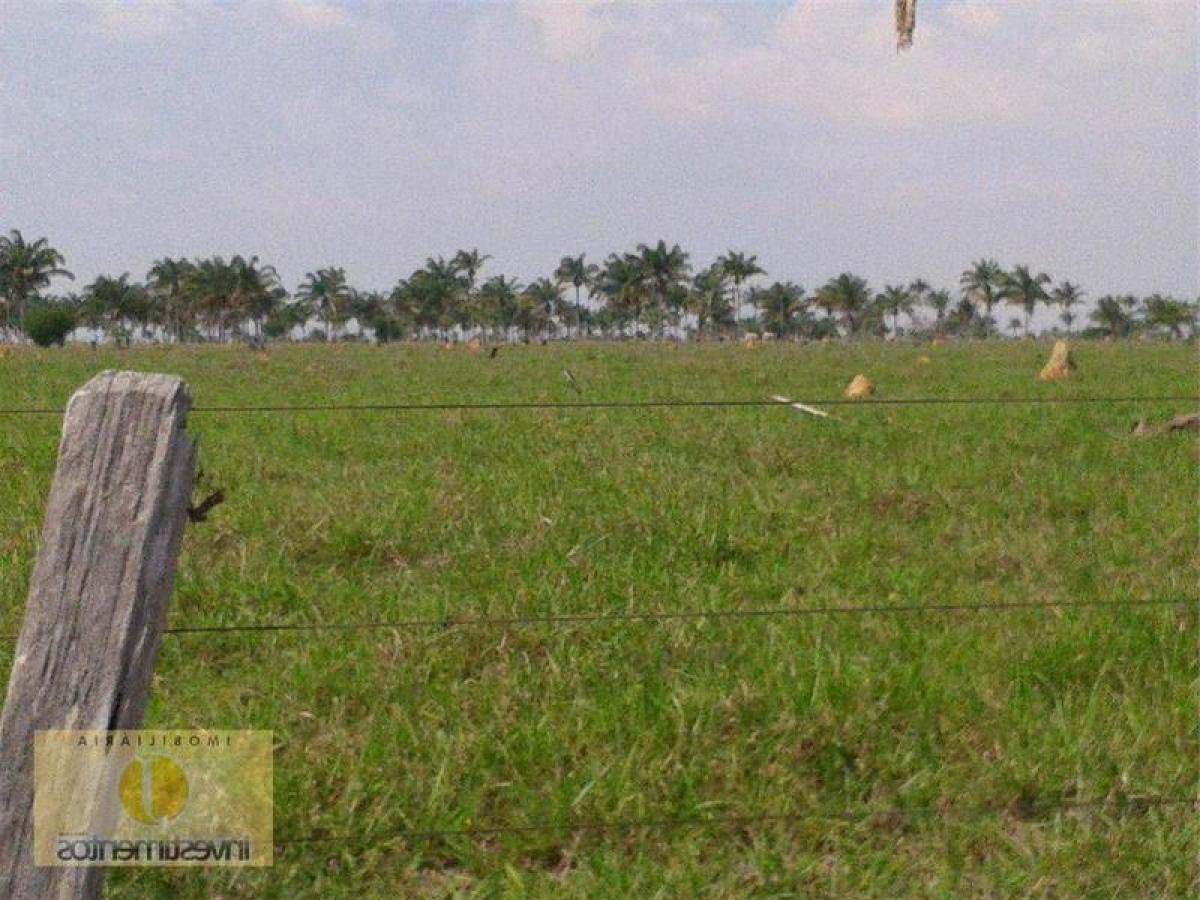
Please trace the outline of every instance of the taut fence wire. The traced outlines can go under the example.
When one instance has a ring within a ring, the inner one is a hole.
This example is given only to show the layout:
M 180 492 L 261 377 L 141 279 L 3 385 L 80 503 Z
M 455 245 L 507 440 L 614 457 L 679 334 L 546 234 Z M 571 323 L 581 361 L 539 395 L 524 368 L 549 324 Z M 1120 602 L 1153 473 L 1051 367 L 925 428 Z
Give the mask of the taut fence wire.
M 387 621 L 294 623 L 278 622 L 168 627 L 164 633 L 172 635 L 190 635 L 236 633 L 304 632 L 376 630 L 420 630 L 462 628 L 503 628 L 548 625 L 552 626 L 595 625 L 610 623 L 658 623 L 671 621 L 794 618 L 810 616 L 973 613 L 1000 613 L 1008 611 L 1032 610 L 1200 605 L 1200 599 L 1152 598 L 1146 599 L 1079 601 L 1005 601 L 992 603 L 861 605 L 761 608 L 757 609 L 649 611 L 465 618 L 430 618 Z
M 379 843 L 396 840 L 424 841 L 529 834 L 625 832 L 643 830 L 657 831 L 742 828 L 776 824 L 795 824 L 807 821 L 841 821 L 850 822 L 928 816 L 941 818 L 1009 815 L 1018 819 L 1033 820 L 1055 812 L 1107 812 L 1115 814 L 1144 814 L 1154 808 L 1192 806 L 1200 805 L 1200 797 L 1149 796 L 1074 800 L 1066 799 L 1035 799 L 1016 797 L 1007 801 L 968 806 L 937 804 L 883 808 L 812 810 L 802 812 L 574 821 L 520 825 L 491 825 L 429 830 L 404 829 L 346 834 L 314 833 L 274 839 L 274 845 L 281 849 L 297 845 Z
M 191 408 L 192 414 L 247 414 L 327 412 L 352 413 L 385 412 L 495 411 L 643 409 L 789 408 L 788 404 L 796 402 L 817 406 L 854 406 L 860 408 L 907 406 L 975 406 L 1115 404 L 1182 402 L 1200 402 L 1200 395 L 1125 395 L 1121 396 L 1047 397 L 931 397 L 854 399 L 841 397 L 821 399 L 799 397 L 785 404 L 773 399 L 705 399 L 683 400 L 664 399 L 595 401 L 419 402 L 322 404 L 268 405 L 202 405 Z M 21 416 L 61 416 L 64 410 L 44 407 L 0 407 L 0 415 Z
M 320 632 L 444 630 L 460 628 L 489 628 L 500 629 L 543 626 L 587 626 L 617 623 L 636 623 L 651 624 L 676 621 L 721 620 L 750 620 L 857 615 L 929 615 L 958 613 L 993 614 L 1026 610 L 1042 611 L 1051 610 L 1200 606 L 1200 598 L 1168 598 L 1069 601 L 1065 600 L 1005 601 L 990 603 L 878 604 L 834 605 L 737 609 L 714 609 L 654 610 L 514 616 L 453 617 L 331 622 L 273 622 L 185 625 L 165 628 L 164 635 L 191 636 L 231 634 L 304 633 Z M 16 634 L 0 634 L 0 642 L 14 642 Z

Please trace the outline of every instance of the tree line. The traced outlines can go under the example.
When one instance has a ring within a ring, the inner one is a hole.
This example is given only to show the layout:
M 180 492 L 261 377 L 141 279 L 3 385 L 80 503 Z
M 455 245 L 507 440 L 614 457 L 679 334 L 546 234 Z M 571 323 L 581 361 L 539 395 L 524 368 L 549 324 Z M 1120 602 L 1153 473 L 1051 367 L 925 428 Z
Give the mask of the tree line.
M 854 273 L 839 273 L 811 293 L 791 281 L 749 284 L 767 274 L 754 255 L 732 250 L 694 271 L 687 251 L 659 240 L 593 263 L 583 254 L 563 257 L 554 272 L 525 284 L 502 274 L 482 276 L 489 257 L 474 249 L 432 258 L 386 292 L 355 289 L 340 266 L 309 271 L 295 292 L 286 291 L 275 268 L 256 257 L 160 258 L 139 281 L 128 274 L 99 276 L 79 292 L 52 293 L 53 282 L 74 281 L 63 255 L 43 238 L 29 242 L 16 229 L 0 239 L 0 322 L 6 342 L 29 338 L 40 344 L 62 343 L 80 327 L 125 344 L 135 340 L 195 342 L 297 338 L 331 340 L 370 335 L 376 340 L 510 340 L 635 337 L 733 339 L 748 333 L 769 333 L 779 338 L 896 337 L 915 334 L 972 337 L 1029 335 L 1038 306 L 1052 306 L 1068 335 L 1078 327 L 1087 296 L 1081 286 L 1020 264 L 1006 270 L 995 259 L 980 259 L 963 271 L 955 292 L 920 279 L 875 289 Z M 1085 316 L 1084 335 L 1120 338 L 1147 333 L 1179 338 L 1195 336 L 1199 304 L 1157 294 L 1145 297 L 1101 295 Z M 1012 313 L 1003 330 L 996 315 L 1003 307 Z

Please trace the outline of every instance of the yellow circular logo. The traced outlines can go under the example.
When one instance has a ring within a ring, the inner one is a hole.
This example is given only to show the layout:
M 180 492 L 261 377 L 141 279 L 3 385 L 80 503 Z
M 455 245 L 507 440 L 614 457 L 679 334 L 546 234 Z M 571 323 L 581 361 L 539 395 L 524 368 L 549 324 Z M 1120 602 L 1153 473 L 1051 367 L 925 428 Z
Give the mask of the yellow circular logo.
M 183 771 L 174 761 L 164 756 L 153 756 L 143 759 L 135 759 L 124 769 L 119 782 L 119 796 L 121 805 L 128 816 L 144 824 L 159 824 L 176 817 L 182 812 L 188 797 L 188 783 Z

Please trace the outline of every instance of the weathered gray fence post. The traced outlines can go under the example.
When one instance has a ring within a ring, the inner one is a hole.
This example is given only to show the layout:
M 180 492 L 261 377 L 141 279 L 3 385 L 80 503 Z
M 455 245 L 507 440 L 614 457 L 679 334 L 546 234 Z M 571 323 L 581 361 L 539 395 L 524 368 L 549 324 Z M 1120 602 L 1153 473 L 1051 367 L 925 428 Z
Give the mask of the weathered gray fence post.
M 194 480 L 195 451 L 184 429 L 191 402 L 185 383 L 173 376 L 102 372 L 82 387 L 68 403 L 40 544 L 0 724 L 0 898 L 99 897 L 103 868 L 34 867 L 32 805 L 34 731 L 52 729 L 130 729 L 141 725 L 163 628 Z

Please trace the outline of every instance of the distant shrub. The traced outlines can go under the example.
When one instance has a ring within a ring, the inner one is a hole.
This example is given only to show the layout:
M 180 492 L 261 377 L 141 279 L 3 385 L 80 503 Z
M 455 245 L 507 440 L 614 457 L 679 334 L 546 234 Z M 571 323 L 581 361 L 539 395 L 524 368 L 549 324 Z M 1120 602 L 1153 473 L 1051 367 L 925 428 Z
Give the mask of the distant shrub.
M 264 333 L 266 337 L 277 339 L 284 337 L 291 331 L 291 323 L 281 317 L 271 316 L 266 321 L 264 325 Z
M 40 347 L 63 346 L 68 335 L 76 328 L 76 317 L 74 312 L 65 306 L 53 304 L 31 306 L 24 316 L 22 327 L 29 338 Z
M 403 337 L 403 328 L 394 320 L 387 317 L 381 317 L 367 322 L 372 329 L 377 343 L 386 343 L 399 340 Z

